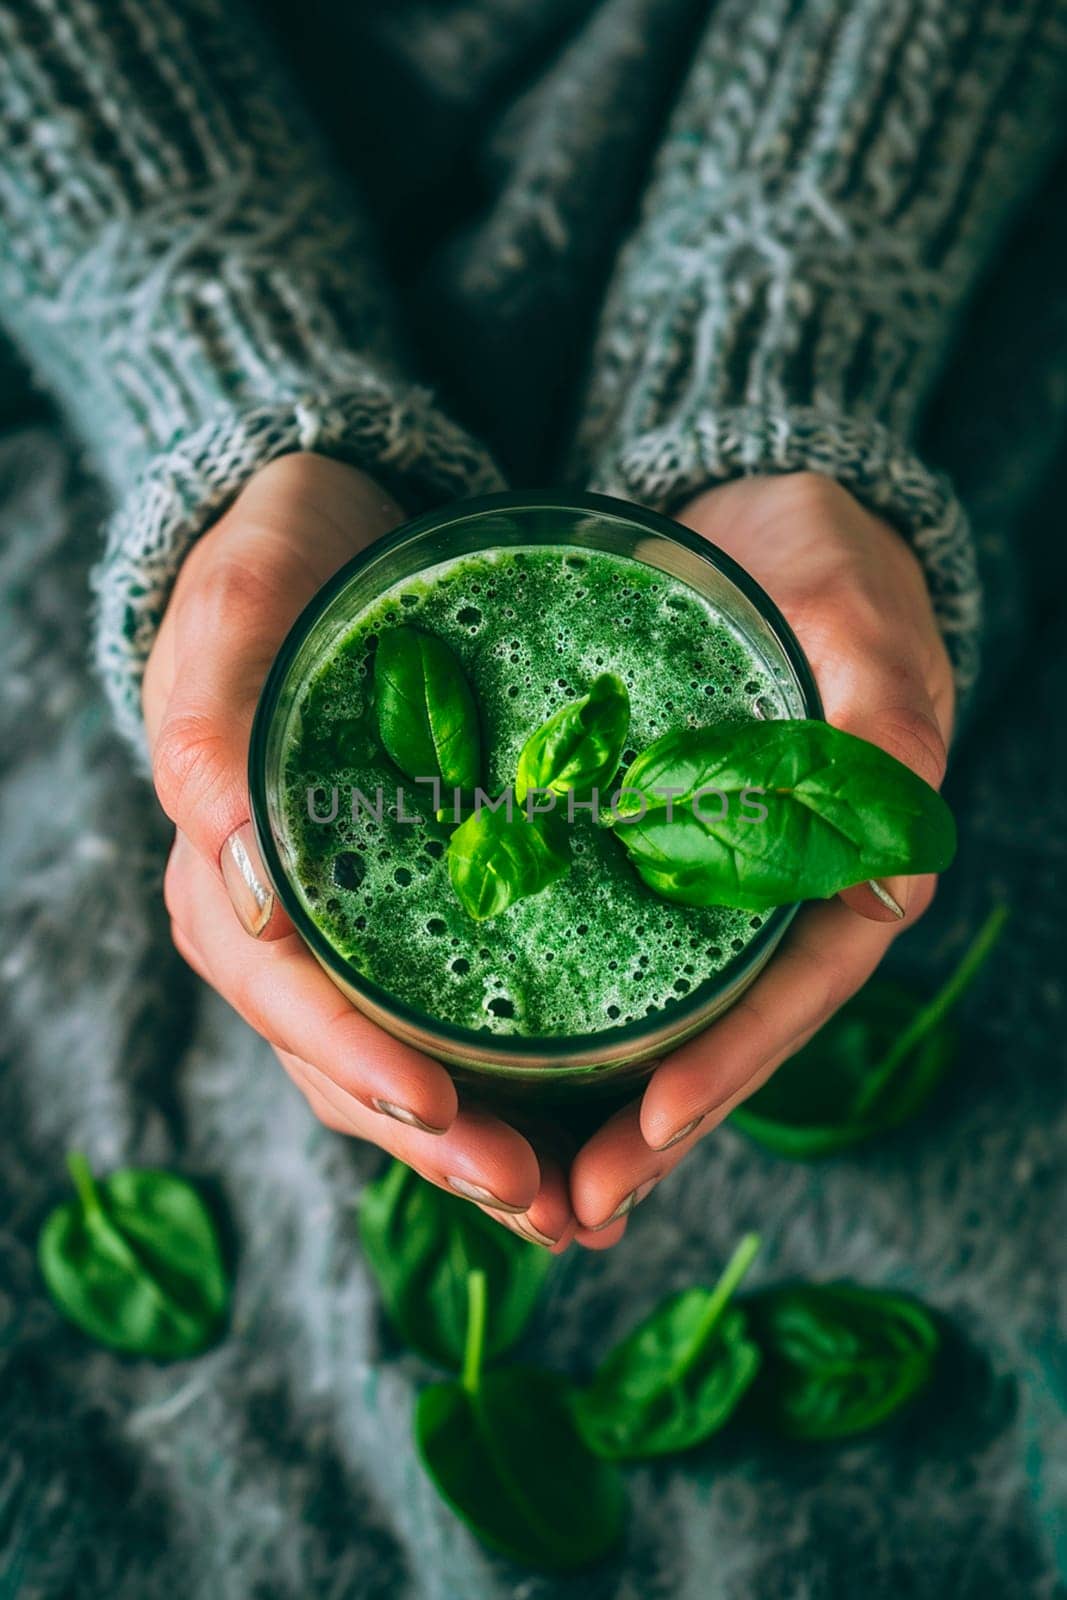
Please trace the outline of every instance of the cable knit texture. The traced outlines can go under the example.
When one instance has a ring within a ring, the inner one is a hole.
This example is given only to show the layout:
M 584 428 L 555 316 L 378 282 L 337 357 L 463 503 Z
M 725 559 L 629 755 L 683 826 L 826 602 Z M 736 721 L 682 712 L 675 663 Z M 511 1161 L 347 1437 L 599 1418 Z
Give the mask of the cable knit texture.
M 1064 96 L 1064 9 L 1053 0 L 757 0 L 722 0 L 706 24 L 693 0 L 604 0 L 604 4 L 484 0 L 427 14 L 414 5 L 336 22 L 353 39 L 355 80 L 372 97 L 371 77 L 420 81 L 441 129 L 403 164 L 405 114 L 391 107 L 400 195 L 458 141 L 447 114 L 469 96 L 468 121 L 488 107 L 485 173 L 496 200 L 485 217 L 432 255 L 426 279 L 438 293 L 437 343 L 475 419 L 501 411 L 529 377 L 544 418 L 561 407 L 551 373 L 553 340 L 575 345 L 624 227 L 628 203 L 679 75 L 683 81 L 640 213 L 607 295 L 569 477 L 666 509 L 710 483 L 736 474 L 813 468 L 831 474 L 902 529 L 921 554 L 963 692 L 976 675 L 979 593 L 966 519 L 947 482 L 914 454 L 914 429 L 960 308 L 1005 218 L 1048 151 Z M 0 6 L 0 92 L 10 113 L 0 203 L 3 316 L 43 383 L 63 406 L 118 503 L 98 574 L 97 654 L 122 730 L 136 737 L 140 676 L 181 557 L 258 467 L 285 450 L 314 448 L 367 467 L 414 510 L 502 483 L 491 457 L 412 383 L 373 235 L 355 193 L 285 77 L 263 31 L 222 0 L 81 0 Z M 480 359 L 493 393 L 476 394 Z M 522 91 L 502 107 L 502 83 Z
M 619 262 L 594 358 L 579 455 L 603 488 L 669 509 L 712 481 L 744 474 L 814 468 L 835 478 L 909 536 L 923 562 L 962 693 L 971 689 L 977 669 L 979 594 L 968 522 L 947 481 L 916 458 L 912 443 L 928 386 L 1005 213 L 1027 192 L 1062 116 L 1066 19 L 1063 7 L 1035 0 L 1016 6 L 922 0 L 915 5 L 876 0 L 728 0 L 716 7 L 660 152 L 639 225 Z
M 200 0 L 179 8 L 154 0 L 118 7 L 106 0 L 82 0 L 74 10 L 44 1 L 0 11 L 0 99 L 11 108 L 0 248 L 6 316 L 43 382 L 64 407 L 119 502 L 95 582 L 98 599 L 97 656 L 120 728 L 137 742 L 140 678 L 178 567 L 190 546 L 261 465 L 287 450 L 319 450 L 370 470 L 413 510 L 502 484 L 489 456 L 435 408 L 428 393 L 401 376 L 401 350 L 373 239 L 357 202 L 279 70 L 266 39 L 250 32 L 239 6 Z

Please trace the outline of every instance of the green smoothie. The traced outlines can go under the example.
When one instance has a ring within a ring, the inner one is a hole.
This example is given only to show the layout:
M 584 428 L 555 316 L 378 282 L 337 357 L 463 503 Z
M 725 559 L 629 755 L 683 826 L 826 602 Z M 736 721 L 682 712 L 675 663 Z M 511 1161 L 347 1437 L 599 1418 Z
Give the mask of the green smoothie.
M 459 658 L 474 690 L 482 722 L 486 790 L 495 795 L 512 782 L 519 753 L 528 736 L 569 699 L 584 695 L 600 672 L 621 676 L 631 697 L 631 728 L 618 784 L 634 755 L 670 728 L 788 715 L 781 687 L 729 619 L 682 582 L 627 557 L 563 546 L 540 545 L 485 551 L 441 564 L 396 585 L 363 611 L 314 673 L 302 693 L 283 756 L 285 827 L 297 890 L 311 919 L 360 974 L 411 1008 L 458 1027 L 494 1034 L 535 1037 L 595 1034 L 658 1015 L 715 978 L 744 950 L 767 918 L 740 911 L 673 905 L 645 888 L 613 834 L 579 811 L 570 830 L 572 866 L 567 875 L 488 922 L 472 921 L 451 889 L 446 858 L 450 827 L 433 819 L 429 788 L 403 779 L 382 749 L 370 694 L 376 641 L 388 629 L 408 624 L 444 638 Z M 383 794 L 380 819 L 373 804 Z

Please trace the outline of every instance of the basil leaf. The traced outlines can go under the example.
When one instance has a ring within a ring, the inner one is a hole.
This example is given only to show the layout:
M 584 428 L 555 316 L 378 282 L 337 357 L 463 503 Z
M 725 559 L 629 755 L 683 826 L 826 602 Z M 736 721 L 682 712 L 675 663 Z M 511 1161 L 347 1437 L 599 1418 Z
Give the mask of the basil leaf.
M 562 707 L 529 738 L 519 757 L 515 790 L 517 799 L 521 804 L 529 790 L 549 790 L 559 796 L 571 791 L 582 797 L 610 782 L 619 767 L 630 721 L 629 696 L 624 682 L 614 674 L 604 673 L 595 679 L 587 695 Z
M 803 899 L 828 897 L 853 884 L 891 874 L 941 872 L 952 862 L 956 829 L 946 803 L 911 770 L 875 746 L 819 721 L 784 720 L 669 732 L 640 755 L 628 771 L 616 829 L 646 885 L 664 897 L 688 905 L 723 905 L 757 912 Z M 673 790 L 669 800 L 660 791 Z
M 469 1290 L 471 1312 L 462 1381 L 432 1385 L 419 1394 L 415 1416 L 416 1441 L 423 1464 L 442 1497 L 484 1544 L 527 1566 L 557 1572 L 581 1570 L 604 1557 L 620 1541 L 625 1495 L 617 1469 L 589 1454 L 574 1427 L 566 1382 L 552 1374 L 525 1366 L 482 1373 L 479 1316 L 484 1314 L 484 1281 L 472 1273 Z
M 493 811 L 483 806 L 479 813 L 468 818 L 454 831 L 449 842 L 448 861 L 451 884 L 466 912 L 477 921 L 499 915 L 516 901 L 539 892 L 569 871 L 569 847 L 560 822 L 549 814 L 528 820 L 522 810 L 515 808 L 509 821 L 504 809 Z
M 195 1356 L 218 1338 L 229 1305 L 230 1289 L 215 1225 L 201 1197 L 188 1182 L 166 1171 L 125 1168 L 96 1183 L 84 1156 L 71 1153 L 68 1162 L 77 1197 L 57 1207 L 46 1220 L 38 1241 L 39 1263 L 50 1294 L 61 1311 L 92 1339 L 118 1350 L 165 1360 Z
M 842 1284 L 787 1285 L 748 1296 L 743 1305 L 764 1359 L 749 1396 L 753 1411 L 778 1432 L 794 1439 L 829 1440 L 863 1432 L 880 1424 L 914 1398 L 931 1379 L 941 1341 L 935 1320 L 923 1306 L 905 1295 Z
M 757 1373 L 760 1357 L 756 1346 L 747 1336 L 746 1316 L 728 1303 L 759 1249 L 759 1238 L 750 1234 L 741 1241 L 713 1291 L 694 1287 L 668 1298 L 607 1357 L 588 1388 L 575 1394 L 575 1417 L 585 1442 L 597 1454 L 609 1460 L 644 1459 L 684 1450 L 703 1442 L 727 1422 Z
M 449 788 L 474 789 L 480 778 L 480 732 L 476 702 L 460 662 L 448 644 L 439 637 L 405 625 L 381 635 L 374 658 L 375 703 L 380 737 L 386 752 L 403 773 L 411 779 L 436 777 Z
M 553 1262 L 549 1252 L 521 1239 L 488 1218 L 474 1206 L 431 1185 L 399 1161 L 393 1161 L 381 1178 L 366 1186 L 360 1202 L 359 1227 L 365 1255 L 379 1283 L 387 1313 L 405 1342 L 438 1365 L 459 1369 L 465 1340 L 467 1276 L 474 1269 L 484 1273 L 491 1294 L 491 1312 L 486 1339 L 487 1354 L 497 1356 L 515 1342 L 526 1324 Z
M 923 1006 L 898 985 L 875 979 L 847 1003 L 802 1050 L 782 1065 L 762 1089 L 732 1115 L 731 1125 L 774 1152 L 793 1159 L 810 1159 L 839 1151 L 902 1125 L 924 1105 L 956 1057 L 957 1039 L 949 1014 L 994 949 L 1007 917 L 1006 907 L 994 908 L 941 989 Z

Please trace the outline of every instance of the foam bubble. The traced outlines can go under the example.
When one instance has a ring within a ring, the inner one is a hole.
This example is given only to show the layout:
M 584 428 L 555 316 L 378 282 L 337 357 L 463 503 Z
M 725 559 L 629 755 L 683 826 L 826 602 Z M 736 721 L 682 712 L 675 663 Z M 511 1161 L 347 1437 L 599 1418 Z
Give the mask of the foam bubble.
M 333 943 L 368 977 L 408 1005 L 460 1026 L 497 1034 L 564 1035 L 600 1031 L 650 1016 L 690 996 L 753 938 L 763 919 L 729 909 L 676 907 L 649 894 L 611 833 L 580 817 L 572 831 L 572 867 L 568 876 L 486 925 L 468 919 L 449 884 L 446 852 L 449 830 L 429 815 L 429 789 L 403 783 L 403 815 L 420 821 L 401 823 L 394 795 L 399 778 L 378 743 L 366 685 L 377 639 L 386 627 L 409 622 L 445 637 L 464 664 L 478 699 L 488 760 L 487 787 L 495 793 L 513 778 L 517 756 L 529 733 L 606 669 L 620 673 L 631 692 L 632 727 L 623 763 L 668 728 L 786 714 L 782 689 L 721 614 L 681 583 L 622 556 L 552 547 L 466 556 L 397 587 L 365 611 L 307 686 L 286 761 L 286 819 L 306 908 Z M 342 795 L 335 823 L 312 823 L 306 811 L 306 790 L 313 785 Z M 351 787 L 371 796 L 380 784 L 387 795 L 380 820 L 345 804 Z M 334 865 L 342 857 L 348 864 L 339 885 Z

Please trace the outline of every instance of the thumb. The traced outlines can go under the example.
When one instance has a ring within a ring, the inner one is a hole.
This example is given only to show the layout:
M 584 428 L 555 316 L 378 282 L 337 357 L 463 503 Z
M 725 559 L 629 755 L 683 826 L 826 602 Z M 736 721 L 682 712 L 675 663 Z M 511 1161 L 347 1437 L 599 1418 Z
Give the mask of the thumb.
M 260 690 L 277 650 L 300 611 L 339 566 L 402 520 L 403 513 L 368 477 L 352 468 L 314 456 L 289 456 L 260 472 L 225 516 L 186 559 L 157 645 L 170 677 L 170 690 L 153 736 L 153 778 L 161 806 L 195 848 L 222 877 L 239 921 L 253 937 L 274 939 L 291 932 L 291 925 L 279 907 L 259 856 L 251 820 L 246 773 L 250 732 Z
M 924 682 L 907 663 L 894 655 L 880 656 L 864 652 L 863 657 L 839 658 L 838 671 L 819 676 L 827 718 L 832 724 L 874 744 L 907 766 L 934 789 L 939 789 L 946 773 L 948 729 L 943 728 Z M 853 910 L 875 921 L 900 922 L 921 914 L 931 899 L 932 879 L 896 876 L 847 889 L 839 897 Z

